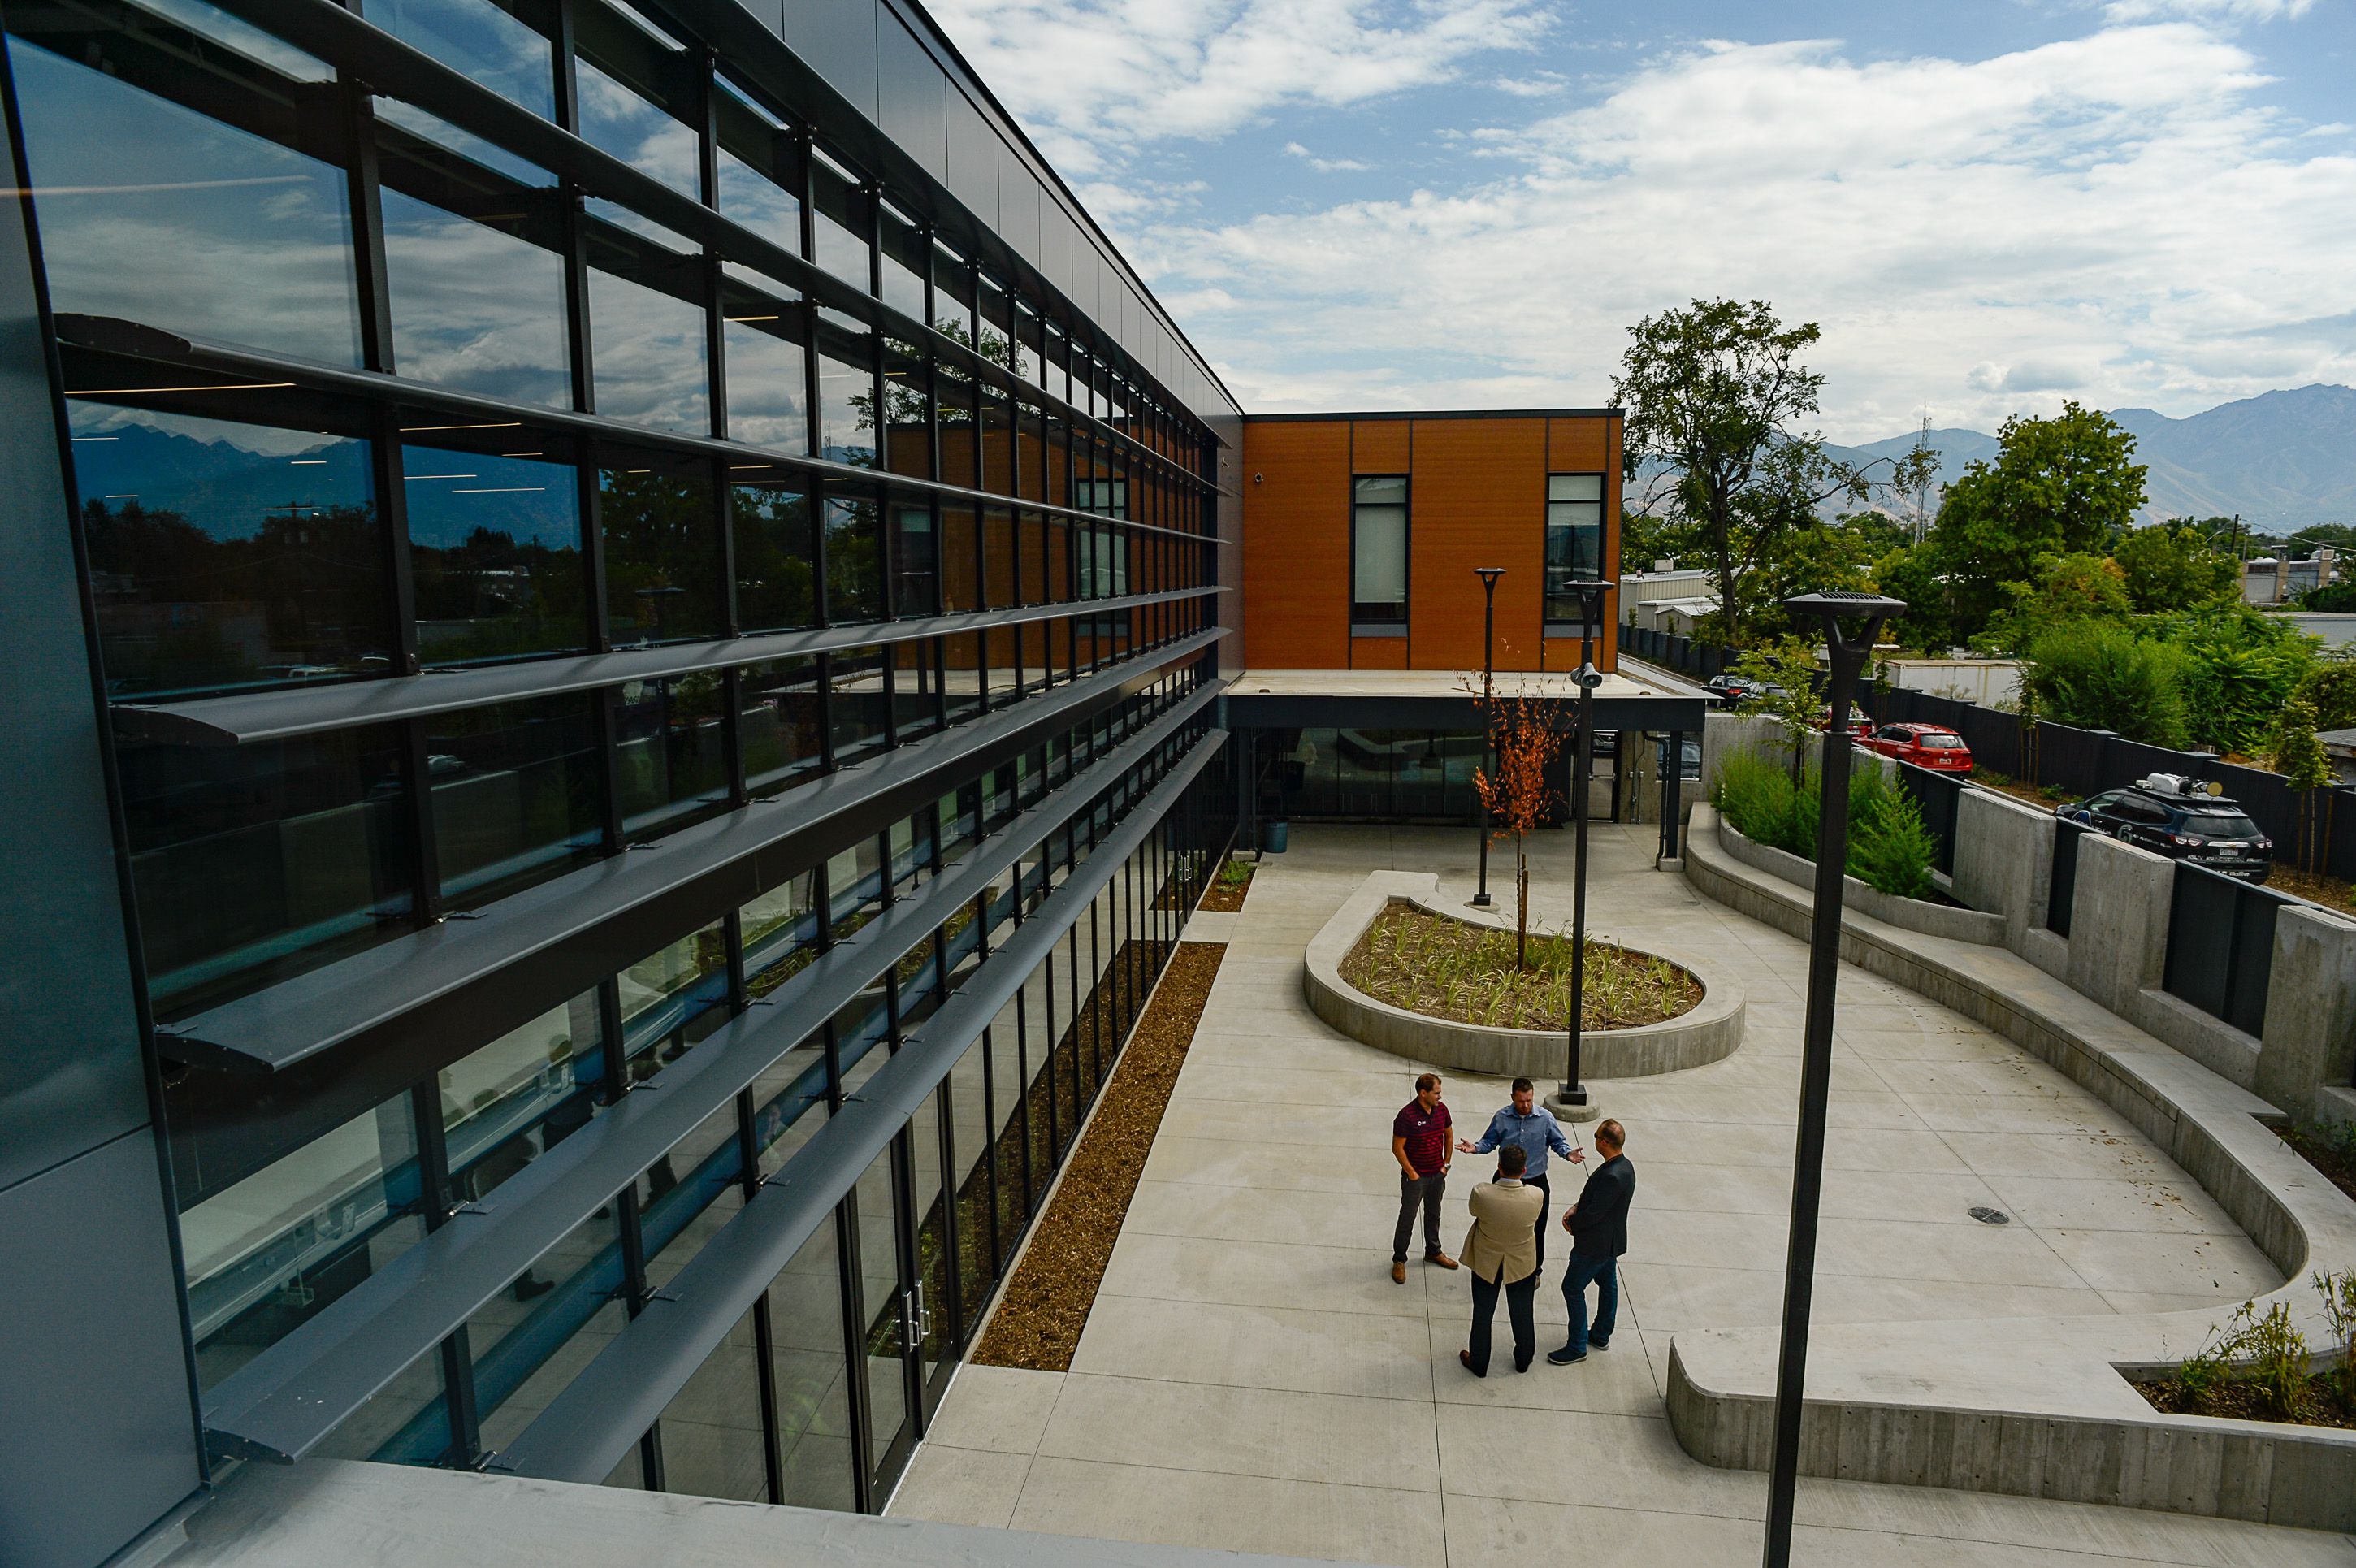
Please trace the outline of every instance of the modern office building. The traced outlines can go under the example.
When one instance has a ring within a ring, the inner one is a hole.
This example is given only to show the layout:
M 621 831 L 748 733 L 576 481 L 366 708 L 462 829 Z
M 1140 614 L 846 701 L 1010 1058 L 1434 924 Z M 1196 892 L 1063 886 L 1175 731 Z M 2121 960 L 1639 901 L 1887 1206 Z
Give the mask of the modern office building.
M 1481 663 L 1471 557 L 1506 549 L 1500 637 L 1562 665 L 1580 631 L 1538 594 L 1543 567 L 1611 571 L 1618 497 L 1613 414 L 1247 421 L 1211 369 L 918 6 L 899 0 L 64 0 L 6 13 L 6 132 L 16 173 L 0 242 L 9 613 L 0 623 L 8 733 L 0 1225 L 14 1329 L 0 1358 L 0 1560 L 85 1568 L 166 1525 L 230 1466 L 341 1455 L 864 1511 L 880 1508 L 1053 1179 L 1257 779 L 1226 726 L 1297 760 L 1303 728 L 1463 735 L 1462 692 L 1349 687 L 1363 671 L 1418 681 Z M 1636 693 L 1628 722 L 1698 728 L 1697 703 Z M 1247 660 L 1285 678 L 1237 687 Z

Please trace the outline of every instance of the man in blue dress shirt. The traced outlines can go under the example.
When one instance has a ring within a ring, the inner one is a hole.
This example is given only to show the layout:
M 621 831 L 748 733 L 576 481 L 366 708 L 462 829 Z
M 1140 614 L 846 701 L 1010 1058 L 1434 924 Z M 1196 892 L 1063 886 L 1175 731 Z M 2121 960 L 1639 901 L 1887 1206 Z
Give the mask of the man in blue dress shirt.
M 1508 1145 L 1521 1147 L 1527 1161 L 1520 1180 L 1539 1190 L 1542 1199 L 1537 1220 L 1537 1256 L 1541 1275 L 1545 1260 L 1547 1219 L 1551 1197 L 1547 1167 L 1550 1153 L 1575 1164 L 1583 1164 L 1584 1153 L 1570 1144 L 1552 1112 L 1536 1104 L 1533 1083 L 1526 1078 L 1516 1078 L 1512 1084 L 1512 1104 L 1496 1112 L 1478 1143 L 1459 1140 L 1456 1146 L 1461 1153 L 1480 1155 Z

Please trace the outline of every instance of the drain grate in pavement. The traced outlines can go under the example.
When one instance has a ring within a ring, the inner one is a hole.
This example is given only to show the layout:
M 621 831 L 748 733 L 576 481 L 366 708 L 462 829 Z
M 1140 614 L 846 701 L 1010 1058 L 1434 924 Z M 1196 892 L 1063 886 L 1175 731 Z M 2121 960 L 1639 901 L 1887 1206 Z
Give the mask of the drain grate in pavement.
M 2010 1223 L 2010 1217 L 2002 1210 L 1982 1206 L 1975 1206 L 1968 1210 L 1970 1217 L 1984 1224 L 2001 1226 Z

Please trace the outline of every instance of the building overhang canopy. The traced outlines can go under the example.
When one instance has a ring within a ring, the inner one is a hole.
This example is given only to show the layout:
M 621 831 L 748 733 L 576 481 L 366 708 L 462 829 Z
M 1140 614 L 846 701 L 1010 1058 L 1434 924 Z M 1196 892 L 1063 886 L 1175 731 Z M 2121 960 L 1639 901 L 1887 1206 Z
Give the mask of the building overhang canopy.
M 1330 670 L 1249 670 L 1236 677 L 1220 702 L 1228 728 L 1329 727 L 1480 730 L 1480 671 Z M 1711 699 L 1704 690 L 1647 671 L 1638 674 L 1607 673 L 1594 693 L 1592 713 L 1598 728 L 1699 733 Z M 1579 689 L 1568 671 L 1496 671 L 1494 680 L 1496 693 L 1569 705 L 1577 703 Z

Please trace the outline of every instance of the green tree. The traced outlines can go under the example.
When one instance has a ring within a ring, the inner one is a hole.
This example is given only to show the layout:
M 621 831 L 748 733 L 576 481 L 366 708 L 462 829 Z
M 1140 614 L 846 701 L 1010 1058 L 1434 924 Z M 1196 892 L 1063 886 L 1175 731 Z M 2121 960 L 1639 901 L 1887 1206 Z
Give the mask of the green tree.
M 2125 575 L 2114 561 L 2097 554 L 2075 553 L 2042 555 L 2033 564 L 2031 580 L 1998 585 L 2007 603 L 1974 641 L 1987 651 L 2017 654 L 2044 631 L 2067 622 L 2090 618 L 2121 618 L 2129 613 L 2130 602 Z
M 1949 591 L 1931 546 L 1925 544 L 1906 546 L 1885 553 L 1874 566 L 1874 584 L 1880 593 L 1906 603 L 1907 609 L 1888 623 L 1885 635 L 1902 646 L 1919 649 L 1935 656 L 1951 647 L 1955 640 L 1949 607 Z
M 1816 693 L 1817 670 L 1814 645 L 1797 637 L 1786 637 L 1745 650 L 1736 662 L 1735 672 L 1751 683 L 1751 694 L 1738 703 L 1738 712 L 1773 719 L 1790 743 L 1792 775 L 1797 780 L 1824 707 Z
M 1765 301 L 1696 300 L 1687 308 L 1667 310 L 1636 323 L 1613 385 L 1614 401 L 1628 411 L 1623 431 L 1623 472 L 1650 481 L 1643 508 L 1695 526 L 1721 606 L 1707 629 L 1724 644 L 1740 647 L 1752 639 L 1744 587 L 1752 569 L 1783 532 L 1813 521 L 1818 505 L 1838 495 L 1862 502 L 1875 487 L 1868 469 L 1890 464 L 1885 482 L 1909 489 L 1934 456 L 1926 451 L 1856 468 L 1830 458 L 1820 434 L 1801 427 L 1817 411 L 1824 379 L 1799 360 L 1821 335 L 1814 322 L 1786 328 Z M 1759 599 L 1764 584 L 1751 586 L 1750 600 Z
M 2331 761 L 2318 736 L 2318 716 L 2312 703 L 2295 696 L 2284 704 L 2270 766 L 2286 778 L 2287 785 L 2297 793 L 2297 831 L 2294 865 L 2308 865 L 2317 798 L 2316 792 L 2333 783 L 2336 777 Z
M 2039 556 L 2102 553 L 2144 504 L 2146 467 L 2131 461 L 2136 439 L 2104 414 L 2070 402 L 2056 417 L 2008 419 L 1999 433 L 2000 449 L 1995 462 L 1975 461 L 1946 491 L 1930 536 L 1942 573 L 1949 583 L 1958 628 L 1968 636 L 1979 632 L 2006 603 L 2001 584 L 2031 581 Z
M 2229 553 L 2209 547 L 2195 528 L 2161 524 L 2126 531 L 2114 544 L 2111 556 L 2122 573 L 2128 599 L 2135 610 L 2147 613 L 2192 610 L 2236 596 L 2239 584 L 2238 564 Z
M 2124 623 L 2090 618 L 2054 626 L 2036 636 L 2026 650 L 2022 670 L 2023 708 L 2059 724 L 2109 729 L 2154 746 L 2182 747 L 2190 737 L 2181 652 L 2169 644 L 2139 639 Z
M 2308 703 L 2316 714 L 2316 726 L 2320 732 L 2356 726 L 2356 659 L 2343 650 L 2339 657 L 2320 658 L 2302 679 L 2293 696 Z
M 2295 624 L 2237 604 L 2161 623 L 2154 628 L 2182 656 L 2183 682 L 2192 736 L 2200 745 L 2224 753 L 2254 754 L 2280 725 L 2284 705 L 2315 667 L 2319 640 L 2298 630 Z
M 1783 532 L 1766 549 L 1744 586 L 1751 606 L 1747 616 L 1754 638 L 1783 637 L 1797 631 L 1782 607 L 1785 599 L 1812 591 L 1864 591 L 1873 586 L 1876 562 L 1890 548 L 1895 527 L 1876 528 L 1866 519 L 1879 521 L 1875 514 L 1867 513 L 1825 524 L 1813 520 Z

